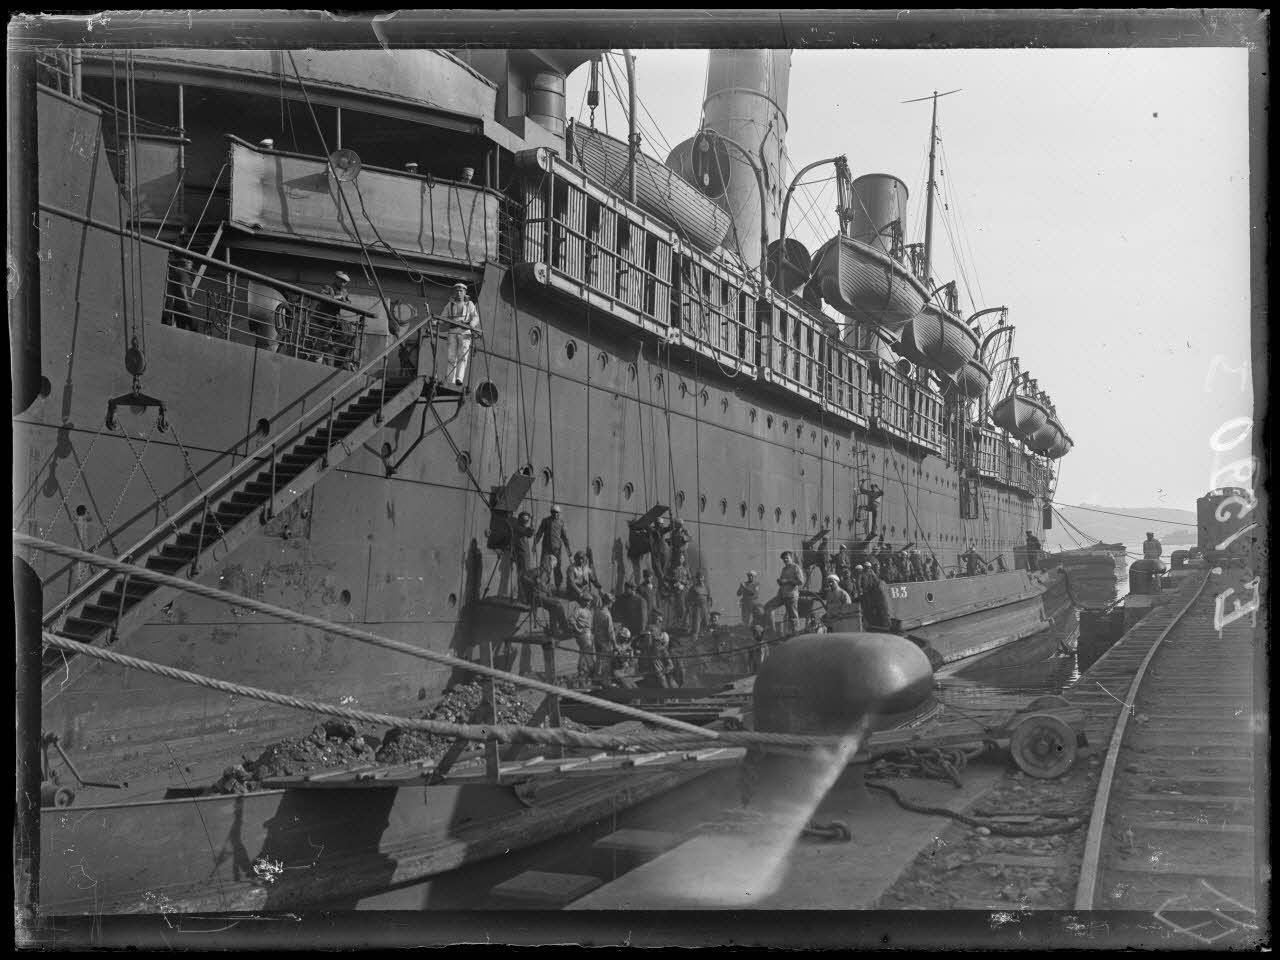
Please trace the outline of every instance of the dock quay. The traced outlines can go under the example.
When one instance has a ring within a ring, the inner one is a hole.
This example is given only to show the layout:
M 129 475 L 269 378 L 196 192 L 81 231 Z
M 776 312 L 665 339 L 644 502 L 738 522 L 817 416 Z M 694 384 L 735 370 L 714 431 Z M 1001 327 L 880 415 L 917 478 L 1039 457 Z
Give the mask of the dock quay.
M 1215 628 L 1215 611 L 1248 597 L 1251 581 L 1243 571 L 1200 568 L 1179 570 L 1147 615 L 1061 694 L 1082 719 L 1081 742 L 1073 769 L 1057 779 L 1032 778 L 1007 761 L 978 760 L 965 769 L 963 789 L 935 780 L 895 780 L 894 789 L 935 814 L 906 813 L 880 792 L 859 795 L 857 774 L 841 776 L 814 812 L 814 821 L 840 819 L 849 828 L 849 842 L 798 837 L 780 885 L 738 905 L 760 908 L 1026 910 L 1136 910 L 1155 913 L 1174 934 L 1202 944 L 1257 932 L 1258 892 L 1270 877 L 1265 855 L 1265 781 L 1256 773 L 1266 700 L 1259 698 L 1258 641 L 1265 629 L 1250 613 Z M 733 794 L 738 779 L 727 770 L 606 824 L 589 840 L 590 854 L 551 868 L 530 860 L 520 873 L 495 883 L 495 906 L 523 896 L 522 904 L 575 911 L 706 908 L 681 897 L 681 885 L 704 891 L 747 861 L 759 838 Z M 1024 825 L 1072 812 L 1087 822 L 1085 827 L 1033 836 L 1004 836 L 948 818 L 940 808 L 990 824 Z M 538 870 L 565 874 L 549 882 Z M 821 890 L 803 879 L 822 876 Z

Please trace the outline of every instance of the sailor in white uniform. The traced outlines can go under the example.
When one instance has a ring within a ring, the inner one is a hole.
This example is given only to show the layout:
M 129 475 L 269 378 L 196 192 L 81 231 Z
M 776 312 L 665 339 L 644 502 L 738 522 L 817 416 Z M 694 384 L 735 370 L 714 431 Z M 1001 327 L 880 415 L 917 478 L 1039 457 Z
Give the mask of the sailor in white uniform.
M 479 315 L 475 305 L 468 297 L 466 284 L 458 283 L 454 285 L 454 294 L 444 310 L 443 316 L 449 325 L 447 331 L 447 364 L 445 382 L 461 386 L 465 381 L 473 339 L 481 335 Z

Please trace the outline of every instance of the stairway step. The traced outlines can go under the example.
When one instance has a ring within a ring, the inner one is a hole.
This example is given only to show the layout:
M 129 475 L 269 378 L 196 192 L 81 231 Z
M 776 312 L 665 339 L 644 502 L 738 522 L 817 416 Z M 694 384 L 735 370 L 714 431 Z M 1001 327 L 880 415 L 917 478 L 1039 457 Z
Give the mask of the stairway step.
M 171 574 L 187 565 L 190 561 L 171 557 L 161 556 L 154 556 L 146 559 L 145 566 L 147 569 L 154 570 L 162 573 Z
M 161 548 L 159 556 L 164 559 L 168 559 L 179 560 L 183 562 L 189 562 L 196 557 L 198 552 L 194 545 L 187 546 L 174 542 Z
M 110 608 L 114 612 L 122 613 L 126 612 L 138 604 L 145 595 L 127 597 L 122 606 L 119 592 L 109 592 L 102 594 L 99 598 L 99 602 L 102 606 Z M 152 585 L 148 584 L 147 594 L 151 592 Z
M 244 506 L 255 507 L 260 506 L 266 498 L 266 494 L 259 494 L 246 491 L 237 491 L 231 495 L 231 504 Z
M 79 614 L 81 619 L 109 625 L 117 621 L 119 608 L 102 604 L 86 603 L 80 609 Z
M 73 639 L 88 640 L 97 636 L 109 628 L 107 624 L 78 617 L 69 617 L 65 622 L 60 633 Z

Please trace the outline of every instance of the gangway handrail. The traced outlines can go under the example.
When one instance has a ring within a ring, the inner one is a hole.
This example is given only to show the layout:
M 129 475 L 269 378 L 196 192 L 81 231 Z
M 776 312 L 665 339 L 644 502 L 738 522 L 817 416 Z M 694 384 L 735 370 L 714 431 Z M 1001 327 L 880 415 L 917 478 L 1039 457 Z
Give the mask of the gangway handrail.
M 192 515 L 208 509 L 211 500 L 242 480 L 246 474 L 261 468 L 262 460 L 276 456 L 276 450 L 292 432 L 295 437 L 327 416 L 332 416 L 337 397 L 396 350 L 405 345 L 414 334 L 418 334 L 436 319 L 428 315 L 406 330 L 404 335 L 393 340 L 361 367 L 275 434 L 173 514 L 169 516 L 139 541 L 118 555 L 122 559 L 132 559 L 177 532 L 179 526 Z M 67 595 L 42 618 L 46 627 L 63 613 L 116 576 L 112 571 L 104 570 Z

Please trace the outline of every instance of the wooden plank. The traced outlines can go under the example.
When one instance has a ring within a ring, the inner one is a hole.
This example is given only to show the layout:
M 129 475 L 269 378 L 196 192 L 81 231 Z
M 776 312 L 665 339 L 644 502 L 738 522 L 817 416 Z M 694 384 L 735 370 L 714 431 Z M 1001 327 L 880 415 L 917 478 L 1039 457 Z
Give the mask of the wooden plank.
M 1136 831 L 1160 831 L 1183 832 L 1212 833 L 1233 833 L 1253 835 L 1254 829 L 1253 825 L 1238 824 L 1190 822 L 1161 820 L 1153 821 L 1144 821 L 1130 825 Z
M 1123 794 L 1125 799 L 1157 802 L 1167 802 L 1190 803 L 1221 806 L 1252 805 L 1255 797 L 1249 796 L 1236 796 L 1205 794 L 1164 793 L 1156 792 L 1136 792 Z
M 495 898 L 517 905 L 548 908 L 565 906 L 602 885 L 603 881 L 594 876 L 531 870 L 520 874 L 492 888 L 491 893 Z
M 1033 856 L 1012 854 L 997 851 L 975 858 L 972 862 L 977 864 L 984 865 L 1007 867 L 1021 867 L 1043 869 L 1065 869 L 1068 865 L 1062 857 L 1056 856 Z

